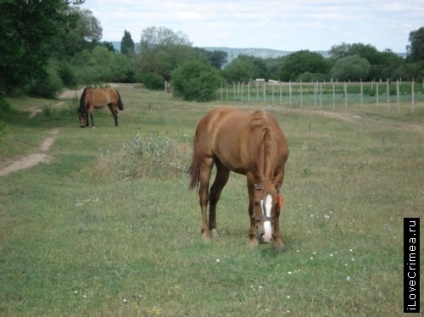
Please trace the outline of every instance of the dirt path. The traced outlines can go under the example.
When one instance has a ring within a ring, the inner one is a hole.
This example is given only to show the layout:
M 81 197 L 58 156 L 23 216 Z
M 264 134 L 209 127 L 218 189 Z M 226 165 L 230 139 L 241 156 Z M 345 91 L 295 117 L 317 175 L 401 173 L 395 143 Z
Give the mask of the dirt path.
M 30 154 L 26 156 L 17 157 L 9 162 L 4 167 L 0 167 L 0 177 L 4 176 L 17 171 L 35 166 L 41 163 L 49 163 L 54 159 L 50 156 L 47 153 L 53 144 L 56 138 L 60 131 L 56 128 L 50 130 L 49 135 L 42 143 L 39 147 L 37 153 Z
M 52 161 L 53 157 L 49 156 L 47 153 L 53 144 L 56 138 L 60 131 L 58 128 L 50 129 L 49 135 L 42 143 L 39 147 L 37 152 L 24 156 L 18 156 L 11 159 L 5 162 L 0 162 L 0 177 L 5 176 L 9 174 L 23 169 L 30 168 L 37 165 L 41 163 L 48 163 Z M 82 94 L 83 88 L 77 90 L 67 90 L 63 92 L 58 98 L 61 99 L 78 98 Z M 132 84 L 108 84 L 112 87 L 125 87 L 130 88 L 135 86 Z M 43 111 L 40 109 L 36 109 L 29 114 L 28 119 L 31 119 Z M 54 105 L 54 107 L 62 106 L 64 103 L 62 101 Z

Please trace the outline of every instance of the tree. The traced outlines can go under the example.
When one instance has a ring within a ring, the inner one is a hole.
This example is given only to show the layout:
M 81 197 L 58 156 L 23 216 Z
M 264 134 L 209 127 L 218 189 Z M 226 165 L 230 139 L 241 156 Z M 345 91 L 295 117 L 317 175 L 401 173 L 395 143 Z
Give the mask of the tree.
M 186 100 L 207 101 L 213 100 L 216 96 L 216 92 L 220 86 L 222 79 L 219 71 L 214 67 L 208 64 L 197 61 L 188 62 L 180 66 L 172 72 L 172 82 L 174 93 L 181 96 Z
M 142 31 L 141 46 L 141 52 L 136 61 L 135 60 L 136 71 L 136 78 L 141 79 L 145 73 L 150 73 L 162 76 L 164 80 L 169 81 L 171 78 L 171 72 L 180 65 L 190 60 L 198 59 L 198 53 L 192 48 L 187 36 L 180 32 L 176 32 L 164 27 L 150 27 Z
M 332 78 L 336 80 L 344 81 L 353 80 L 360 80 L 365 78 L 368 76 L 371 66 L 367 59 L 363 58 L 358 55 L 354 55 L 338 59 L 331 71 Z
M 124 35 L 121 41 L 121 53 L 129 57 L 134 55 L 135 53 L 135 45 L 133 40 L 132 39 L 130 32 L 129 32 L 125 30 L 124 33 Z
M 424 61 L 424 27 L 421 27 L 421 28 L 415 31 L 410 32 L 409 37 L 410 46 L 409 44 L 407 47 L 407 56 L 409 61 L 414 62 Z
M 312 74 L 325 74 L 329 71 L 329 66 L 328 62 L 321 54 L 307 50 L 302 50 L 297 52 L 296 52 L 289 55 L 285 58 L 280 71 L 279 78 L 284 81 L 295 80 L 299 78 L 302 74 L 307 73 L 309 77 L 311 73 Z
M 163 48 L 171 46 L 191 46 L 192 44 L 184 33 L 180 32 L 176 32 L 166 27 L 156 27 L 152 26 L 147 28 L 142 32 L 141 43 L 141 51 L 161 47 Z
M 224 51 L 218 50 L 211 51 L 203 50 L 205 51 L 208 58 L 208 59 L 212 65 L 218 69 L 221 69 L 228 59 L 228 53 Z
M 268 79 L 268 73 L 265 61 L 261 58 L 245 55 L 240 55 L 235 59 L 231 63 L 227 65 L 223 71 L 224 76 L 227 81 L 234 82 L 238 81 L 247 82 L 253 79 L 260 78 L 264 78 Z
M 381 53 L 373 46 L 369 44 L 357 43 L 349 44 L 343 43 L 340 45 L 334 45 L 329 51 L 331 58 L 336 59 L 336 60 L 347 56 L 358 55 L 361 57 L 365 58 L 369 61 L 371 65 L 378 65 L 382 64 L 383 57 Z
M 237 82 L 239 81 L 244 82 L 248 82 L 251 80 L 256 78 L 255 73 L 255 69 L 253 59 L 248 56 L 244 55 L 240 55 L 224 68 L 223 72 L 224 78 L 230 82 Z
M 74 16 L 68 14 L 71 4 L 80 4 L 84 1 L 47 0 L 43 1 L 9 0 L 4 0 L 0 5 L 0 32 L 1 36 L 0 47 L 0 93 L 4 93 L 9 94 L 16 90 L 27 91 L 33 86 L 37 79 L 47 75 L 45 68 L 50 57 L 54 55 L 57 48 L 58 39 L 65 34 L 67 30 L 75 27 L 75 23 Z
M 72 57 L 85 49 L 92 49 L 99 44 L 102 37 L 102 28 L 99 21 L 89 9 L 81 9 L 78 7 L 71 7 L 68 11 L 68 16 L 73 18 L 74 23 L 74 27 L 66 29 L 65 34 L 59 38 L 58 38 L 55 51 L 58 58 L 62 58 L 65 56 L 63 55 Z

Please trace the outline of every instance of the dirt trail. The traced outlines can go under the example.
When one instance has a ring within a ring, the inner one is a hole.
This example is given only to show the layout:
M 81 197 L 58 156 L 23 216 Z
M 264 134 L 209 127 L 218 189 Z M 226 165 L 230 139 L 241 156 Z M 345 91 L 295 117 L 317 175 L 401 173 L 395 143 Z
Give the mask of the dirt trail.
M 37 153 L 33 153 L 25 156 L 18 156 L 11 159 L 5 162 L 0 162 L 0 177 L 4 176 L 17 171 L 35 166 L 41 163 L 50 163 L 54 158 L 46 154 L 53 144 L 56 138 L 60 131 L 58 128 L 50 129 L 49 135 L 42 143 L 38 149 Z M 63 99 L 78 98 L 82 93 L 84 88 L 77 90 L 67 90 L 63 92 L 59 97 L 59 99 Z M 125 87 L 130 88 L 135 86 L 132 84 L 114 84 L 112 83 L 108 85 L 111 87 Z M 30 113 L 27 119 L 31 119 L 43 111 L 40 109 L 36 109 Z M 54 105 L 54 107 L 62 106 L 65 103 L 62 101 Z
M 9 162 L 4 167 L 0 167 L 0 177 L 7 175 L 13 172 L 32 167 L 40 163 L 47 163 L 52 162 L 53 158 L 45 153 L 49 151 L 49 150 L 53 144 L 56 138 L 59 133 L 59 129 L 55 128 L 50 130 L 49 135 L 41 144 L 38 149 L 38 153 L 28 154 L 30 155 L 15 158 Z

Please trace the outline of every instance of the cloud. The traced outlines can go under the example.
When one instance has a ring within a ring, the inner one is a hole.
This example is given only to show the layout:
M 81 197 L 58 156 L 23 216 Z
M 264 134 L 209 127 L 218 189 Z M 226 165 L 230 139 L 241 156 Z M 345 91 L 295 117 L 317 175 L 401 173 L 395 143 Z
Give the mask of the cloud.
M 143 29 L 152 26 L 166 26 L 175 31 L 183 31 L 196 46 L 262 47 L 288 50 L 311 49 L 309 50 L 328 49 L 333 45 L 343 42 L 351 43 L 360 42 L 373 45 L 381 50 L 387 48 L 397 51 L 403 51 L 408 42 L 408 33 L 423 26 L 424 7 L 421 0 L 411 0 L 407 2 L 374 0 L 354 0 L 346 3 L 334 0 L 300 0 L 294 1 L 258 0 L 208 1 L 189 0 L 181 1 L 120 0 L 88 1 L 82 7 L 90 9 L 100 21 L 103 29 L 103 39 L 108 41 L 121 39 L 125 30 L 129 31 L 135 41 L 139 41 Z

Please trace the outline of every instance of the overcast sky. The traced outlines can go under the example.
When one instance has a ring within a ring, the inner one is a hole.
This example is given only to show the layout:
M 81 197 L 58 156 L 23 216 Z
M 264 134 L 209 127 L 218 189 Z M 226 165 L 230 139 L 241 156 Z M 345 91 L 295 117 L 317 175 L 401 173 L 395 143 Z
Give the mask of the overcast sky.
M 180 31 L 187 35 L 193 46 L 202 47 L 263 48 L 292 51 L 304 50 L 327 50 L 341 42 L 371 44 L 381 51 L 387 48 L 395 52 L 406 52 L 405 48 L 409 43 L 409 33 L 424 26 L 424 0 L 405 0 L 399 1 L 377 0 L 356 0 L 346 1 L 326 0 L 223 0 L 209 1 L 193 0 L 175 1 L 161 0 L 87 0 L 82 7 L 91 10 L 103 29 L 103 41 L 121 41 L 125 30 L 130 32 L 134 42 L 140 42 L 142 31 L 151 26 L 164 26 L 176 32 Z

